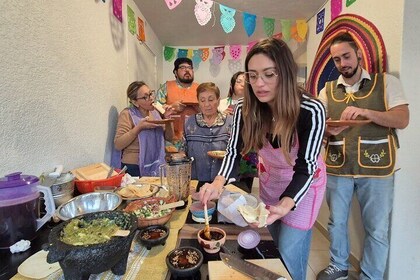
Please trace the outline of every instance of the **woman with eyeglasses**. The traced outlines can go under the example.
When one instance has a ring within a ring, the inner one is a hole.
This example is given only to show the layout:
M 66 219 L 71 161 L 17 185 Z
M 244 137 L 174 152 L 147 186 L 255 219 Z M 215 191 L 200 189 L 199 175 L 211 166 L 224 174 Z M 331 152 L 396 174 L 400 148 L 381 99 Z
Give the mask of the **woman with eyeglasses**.
M 130 84 L 127 89 L 127 96 L 130 103 L 129 107 L 125 108 L 119 115 L 114 143 L 115 148 L 122 152 L 121 159 L 121 166 L 127 166 L 127 172 L 132 176 L 158 176 L 159 172 L 159 165 L 165 163 L 165 138 L 171 140 L 173 133 L 173 129 L 170 121 L 164 121 L 165 125 L 153 122 L 162 122 L 162 118 L 158 111 L 153 106 L 155 91 L 150 89 L 143 81 L 137 81 Z M 165 111 L 163 118 L 167 118 L 174 112 L 170 109 Z
M 286 43 L 279 39 L 271 38 L 261 41 L 254 46 L 247 55 L 245 62 L 245 77 L 247 84 L 243 102 L 239 102 L 235 111 L 231 138 L 228 143 L 227 152 L 218 175 L 211 184 L 205 184 L 200 190 L 200 200 L 204 203 L 219 196 L 226 181 L 231 175 L 233 165 L 240 155 L 248 152 L 252 149 L 258 153 L 259 187 L 259 195 L 269 213 L 266 223 L 286 267 L 294 280 L 305 280 L 313 225 L 321 205 L 326 183 L 325 165 L 320 154 L 325 127 L 325 109 L 321 103 L 297 85 L 297 66 Z M 258 224 L 251 224 L 252 228 Z
M 218 108 L 218 110 L 224 114 L 229 115 L 233 115 L 235 105 L 238 103 L 239 99 L 243 97 L 244 96 L 245 80 L 244 73 L 243 71 L 239 71 L 234 74 L 231 79 L 230 84 L 229 90 L 227 98 L 222 99 L 220 100 L 220 104 Z

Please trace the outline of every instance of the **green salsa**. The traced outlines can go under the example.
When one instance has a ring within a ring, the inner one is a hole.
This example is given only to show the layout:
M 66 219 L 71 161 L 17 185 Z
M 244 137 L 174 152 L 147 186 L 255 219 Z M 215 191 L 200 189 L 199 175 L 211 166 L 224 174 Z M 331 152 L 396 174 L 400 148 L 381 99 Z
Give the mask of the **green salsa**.
M 112 235 L 120 228 L 114 221 L 107 218 L 100 218 L 89 221 L 84 221 L 86 220 L 76 218 L 69 222 L 63 229 L 60 237 L 61 241 L 67 244 L 77 246 L 81 246 L 104 243 L 111 239 Z

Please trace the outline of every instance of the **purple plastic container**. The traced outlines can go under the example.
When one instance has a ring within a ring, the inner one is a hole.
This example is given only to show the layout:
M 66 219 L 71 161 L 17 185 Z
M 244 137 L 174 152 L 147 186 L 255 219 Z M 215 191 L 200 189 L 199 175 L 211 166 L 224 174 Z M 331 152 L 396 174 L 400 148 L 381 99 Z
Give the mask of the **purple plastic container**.
M 33 240 L 36 236 L 36 231 L 51 218 L 55 210 L 53 198 L 49 188 L 38 185 L 39 180 L 36 176 L 26 175 L 22 175 L 20 171 L 15 173 L 9 174 L 4 177 L 0 178 L 0 249 L 7 249 L 12 245 L 21 240 Z M 40 192 L 44 193 L 47 214 L 38 220 L 38 204 Z

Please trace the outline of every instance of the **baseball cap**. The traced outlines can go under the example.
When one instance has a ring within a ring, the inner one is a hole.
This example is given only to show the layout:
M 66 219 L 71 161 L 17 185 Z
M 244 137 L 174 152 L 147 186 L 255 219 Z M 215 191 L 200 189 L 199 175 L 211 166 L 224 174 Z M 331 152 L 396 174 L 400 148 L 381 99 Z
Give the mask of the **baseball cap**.
M 186 63 L 190 65 L 192 67 L 193 67 L 193 63 L 192 60 L 186 57 L 179 57 L 181 58 L 177 58 L 174 63 L 174 71 L 176 71 L 179 67 L 181 64 Z

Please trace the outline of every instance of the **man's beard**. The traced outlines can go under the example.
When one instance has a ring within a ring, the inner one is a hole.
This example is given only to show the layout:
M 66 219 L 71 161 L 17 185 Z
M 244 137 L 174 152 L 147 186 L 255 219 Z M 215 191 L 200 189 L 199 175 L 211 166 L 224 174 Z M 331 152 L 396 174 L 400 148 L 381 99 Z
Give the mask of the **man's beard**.
M 358 68 L 358 65 L 351 73 L 341 72 L 340 72 L 343 76 L 344 77 L 348 79 L 352 78 L 357 72 Z
M 178 80 L 182 83 L 189 84 L 193 82 L 194 80 L 194 78 L 193 77 L 189 78 L 184 78 L 178 77 Z

